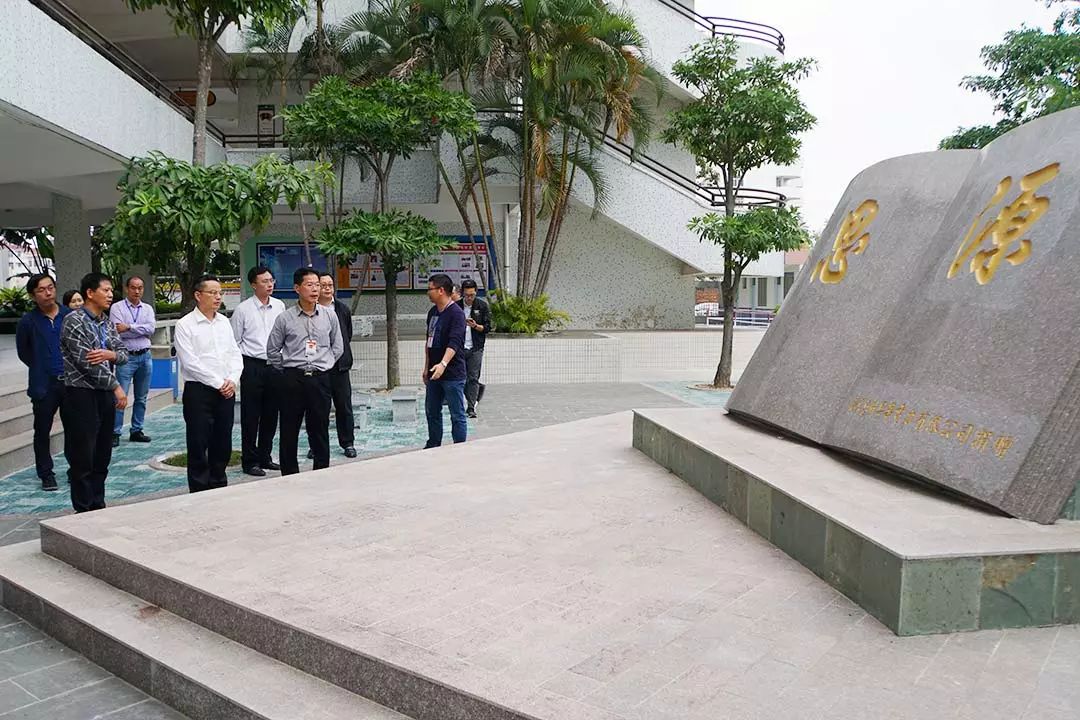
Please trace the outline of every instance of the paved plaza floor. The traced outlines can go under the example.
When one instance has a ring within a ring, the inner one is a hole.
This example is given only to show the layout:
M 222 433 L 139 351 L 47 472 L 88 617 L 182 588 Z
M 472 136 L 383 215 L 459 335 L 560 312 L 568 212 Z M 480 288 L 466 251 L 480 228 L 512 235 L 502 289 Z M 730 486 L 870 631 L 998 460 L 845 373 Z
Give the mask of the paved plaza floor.
M 111 720 L 167 720 L 183 717 L 6 612 L 0 609 L 0 718 L 27 720 L 87 720 L 99 717 Z M 561 385 L 489 385 L 477 420 L 470 421 L 471 438 L 488 437 L 640 407 L 717 406 L 726 401 L 727 393 L 712 393 L 689 389 L 694 381 L 647 384 Z M 185 450 L 181 407 L 175 406 L 149 416 L 146 428 L 155 441 L 148 445 L 123 442 L 115 452 L 108 485 L 108 500 L 112 505 L 187 493 L 185 473 L 157 471 L 148 465 L 154 458 Z M 39 520 L 71 512 L 63 478 L 67 467 L 62 454 L 55 458 L 62 491 L 42 493 L 32 467 L 0 479 L 0 546 L 37 539 Z M 373 397 L 367 428 L 357 431 L 357 448 L 365 457 L 420 448 L 427 436 L 422 416 L 413 424 L 393 425 L 387 399 L 377 395 Z M 259 481 L 231 470 L 230 483 Z M 352 462 L 342 456 L 335 444 L 331 457 L 334 464 Z M 301 459 L 307 452 L 306 440 L 301 436 Z M 239 447 L 239 430 L 236 426 L 234 444 Z M 449 438 L 449 423 L 446 417 L 447 442 Z

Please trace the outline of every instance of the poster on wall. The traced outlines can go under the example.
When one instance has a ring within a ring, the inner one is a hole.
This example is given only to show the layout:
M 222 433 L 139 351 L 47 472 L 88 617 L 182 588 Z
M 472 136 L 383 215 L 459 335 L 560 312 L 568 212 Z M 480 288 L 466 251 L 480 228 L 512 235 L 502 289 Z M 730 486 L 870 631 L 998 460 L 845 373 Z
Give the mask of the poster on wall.
M 395 284 L 398 290 L 427 290 L 428 278 L 435 273 L 445 273 L 459 286 L 464 279 L 473 279 L 482 287 L 487 286 L 480 278 L 490 277 L 484 241 L 475 242 L 467 236 L 448 236 L 447 240 L 456 242 L 436 256 L 411 265 L 397 276 Z M 293 271 L 308 265 L 303 244 L 294 240 L 276 242 L 256 242 L 257 263 L 270 268 L 277 281 L 277 292 L 284 297 L 291 296 Z M 362 287 L 366 290 L 383 290 L 387 286 L 379 255 L 374 255 L 368 268 L 367 277 L 363 278 L 365 257 L 359 257 L 346 268 L 337 268 L 335 273 L 337 288 L 347 291 Z M 314 243 L 311 247 L 312 267 L 321 272 L 327 268 L 327 260 Z
M 273 147 L 275 142 L 275 105 L 271 104 L 259 104 L 257 110 L 257 127 L 258 147 Z
M 257 248 L 257 264 L 270 268 L 276 280 L 276 287 L 281 290 L 291 290 L 293 273 L 299 268 L 307 266 L 305 251 L 303 245 L 298 243 L 258 243 Z M 327 266 L 327 261 L 316 245 L 311 245 L 311 251 L 312 267 L 319 271 L 324 270 Z
M 456 244 L 423 262 L 417 263 L 413 279 L 413 286 L 417 289 L 426 289 L 430 275 L 438 273 L 447 274 L 455 285 L 459 286 L 464 279 L 472 279 L 482 287 L 487 284 L 481 281 L 487 274 L 487 259 L 485 253 L 485 246 L 483 242 L 469 242 L 468 236 L 461 236 Z
M 368 268 L 367 278 L 362 285 L 363 289 L 380 290 L 385 289 L 386 285 L 385 275 L 382 267 L 381 258 L 377 255 L 372 255 Z M 362 256 L 349 265 L 348 271 L 349 272 L 347 288 L 354 289 L 361 286 L 361 279 L 364 272 L 365 258 Z M 412 272 L 411 266 L 398 274 L 395 285 L 399 289 L 407 290 L 412 288 L 411 280 Z

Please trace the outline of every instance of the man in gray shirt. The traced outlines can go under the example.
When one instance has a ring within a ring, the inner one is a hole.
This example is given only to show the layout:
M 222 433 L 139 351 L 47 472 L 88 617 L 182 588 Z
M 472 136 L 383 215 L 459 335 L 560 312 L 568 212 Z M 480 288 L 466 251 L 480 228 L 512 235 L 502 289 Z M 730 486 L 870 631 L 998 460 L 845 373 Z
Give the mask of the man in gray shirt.
M 276 318 L 267 343 L 267 363 L 283 372 L 280 396 L 280 461 L 282 476 L 298 473 L 298 441 L 301 424 L 305 425 L 314 457 L 313 470 L 329 467 L 329 417 L 331 405 L 331 388 L 328 374 L 342 354 L 344 347 L 338 320 L 333 310 L 318 305 L 320 285 L 318 272 L 307 266 L 297 270 L 292 277 L 299 304 L 285 310 Z

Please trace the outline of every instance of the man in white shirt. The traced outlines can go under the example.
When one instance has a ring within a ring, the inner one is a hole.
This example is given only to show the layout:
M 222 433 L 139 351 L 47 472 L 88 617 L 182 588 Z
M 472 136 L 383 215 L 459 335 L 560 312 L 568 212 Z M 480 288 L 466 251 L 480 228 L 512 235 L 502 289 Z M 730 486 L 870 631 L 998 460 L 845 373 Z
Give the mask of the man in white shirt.
M 221 304 L 221 285 L 215 276 L 202 276 L 195 285 L 196 308 L 176 323 L 174 343 L 184 383 L 183 394 L 183 409 L 186 428 L 189 491 L 193 493 L 227 485 L 226 468 L 231 455 L 236 391 L 243 368 L 243 360 L 227 317 L 216 312 Z
M 232 316 L 234 336 L 243 356 L 243 372 L 240 383 L 241 397 L 241 462 L 244 473 L 255 476 L 265 476 L 267 470 L 279 470 L 280 466 L 271 460 L 271 450 L 278 423 L 279 405 L 275 398 L 275 386 L 280 387 L 281 377 L 279 372 L 268 366 L 266 348 L 267 340 L 276 319 L 285 309 L 284 302 L 271 296 L 275 286 L 275 279 L 271 270 L 263 265 L 249 269 L 248 276 L 254 295 L 238 305 Z

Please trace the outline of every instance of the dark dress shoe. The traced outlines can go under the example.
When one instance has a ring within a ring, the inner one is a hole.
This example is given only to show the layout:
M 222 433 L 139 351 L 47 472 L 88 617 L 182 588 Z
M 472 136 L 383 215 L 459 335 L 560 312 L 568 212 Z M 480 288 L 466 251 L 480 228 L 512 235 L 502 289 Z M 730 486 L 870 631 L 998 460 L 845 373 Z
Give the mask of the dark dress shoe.
M 258 466 L 252 466 L 254 467 L 247 468 L 243 470 L 244 474 L 259 477 L 263 477 L 267 474 L 264 469 Z
M 265 461 L 267 462 L 260 463 L 260 467 L 265 470 L 276 471 L 280 471 L 280 465 L 272 461 Z
M 129 442 L 147 443 L 151 442 L 151 438 L 141 431 L 137 431 L 129 433 Z
M 120 441 L 120 435 L 118 434 L 114 434 L 113 436 L 112 443 L 112 447 L 115 448 L 119 447 Z
M 348 447 L 344 449 L 344 453 L 345 457 L 350 458 L 357 458 L 357 450 L 353 447 Z
M 41 478 L 42 490 L 45 491 L 56 491 L 58 488 L 56 479 L 54 475 L 51 475 Z
M 477 418 L 477 414 L 475 409 L 469 409 L 471 410 L 467 410 L 466 414 L 468 418 L 476 419 Z

